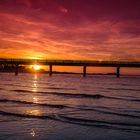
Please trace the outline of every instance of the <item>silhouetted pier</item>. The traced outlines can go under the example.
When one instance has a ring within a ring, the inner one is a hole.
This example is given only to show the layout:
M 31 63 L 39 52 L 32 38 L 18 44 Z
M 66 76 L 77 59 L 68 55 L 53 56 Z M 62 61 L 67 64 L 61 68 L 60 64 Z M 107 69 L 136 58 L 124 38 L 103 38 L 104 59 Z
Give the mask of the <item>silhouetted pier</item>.
M 8 59 L 0 58 L 0 65 L 7 65 L 9 64 L 14 66 L 15 68 L 15 75 L 18 75 L 18 67 L 21 65 L 35 65 L 33 64 L 42 65 L 49 65 L 49 75 L 51 76 L 53 72 L 53 68 L 54 64 L 56 66 L 82 66 L 83 68 L 83 76 L 86 77 L 86 72 L 87 74 L 86 70 L 88 66 L 103 67 L 116 67 L 116 76 L 119 77 L 120 77 L 120 68 L 123 67 L 140 68 L 140 62 L 136 62 L 120 61 L 104 61 L 88 60 L 48 60 L 32 59 Z

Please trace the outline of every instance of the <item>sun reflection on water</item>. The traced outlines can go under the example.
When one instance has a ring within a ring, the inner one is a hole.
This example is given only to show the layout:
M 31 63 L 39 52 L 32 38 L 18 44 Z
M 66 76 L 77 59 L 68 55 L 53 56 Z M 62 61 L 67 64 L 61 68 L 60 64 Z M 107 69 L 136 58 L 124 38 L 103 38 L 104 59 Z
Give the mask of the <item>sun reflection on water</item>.
M 38 90 L 37 91 L 38 87 L 37 79 L 38 77 L 36 73 L 34 76 L 33 82 L 32 89 L 33 92 L 37 92 Z
M 31 91 L 36 92 L 37 92 L 37 89 L 35 88 Z
M 37 110 L 31 110 L 30 113 L 32 115 L 38 116 L 42 114 L 41 113 L 40 110 L 36 109 Z
M 38 103 L 38 98 L 34 97 L 33 98 L 33 103 Z
M 32 137 L 35 137 L 36 133 L 34 129 L 33 130 L 32 128 L 30 133 Z
M 34 82 L 34 87 L 37 87 L 37 85 L 35 81 Z
M 34 76 L 34 79 L 37 79 L 38 77 L 38 75 L 36 73 Z

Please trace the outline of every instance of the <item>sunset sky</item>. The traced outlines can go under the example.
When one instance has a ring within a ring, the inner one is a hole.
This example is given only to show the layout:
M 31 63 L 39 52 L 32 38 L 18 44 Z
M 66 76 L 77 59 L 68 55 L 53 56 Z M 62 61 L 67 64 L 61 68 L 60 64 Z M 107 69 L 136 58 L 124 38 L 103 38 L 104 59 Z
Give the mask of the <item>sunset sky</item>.
M 0 0 L 0 57 L 36 58 L 59 59 L 96 59 L 119 60 L 140 60 L 140 0 Z

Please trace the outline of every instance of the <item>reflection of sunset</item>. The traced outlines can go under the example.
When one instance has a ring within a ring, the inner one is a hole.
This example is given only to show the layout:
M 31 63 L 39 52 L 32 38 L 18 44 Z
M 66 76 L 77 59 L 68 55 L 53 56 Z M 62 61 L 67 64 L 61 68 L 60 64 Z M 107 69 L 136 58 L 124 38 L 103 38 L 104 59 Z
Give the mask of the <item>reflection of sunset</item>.
M 32 90 L 33 92 L 37 92 L 38 88 L 37 77 L 37 73 L 36 75 L 35 73 L 33 82 L 32 86 Z M 33 99 L 34 99 L 34 98 L 33 97 Z
M 33 98 L 33 103 L 38 103 L 38 98 L 34 97 Z
M 30 133 L 32 137 L 33 135 L 33 138 L 36 134 L 34 129 L 31 129 L 31 133 Z
M 41 113 L 40 110 L 33 110 L 29 112 L 29 114 L 37 116 L 42 114 Z

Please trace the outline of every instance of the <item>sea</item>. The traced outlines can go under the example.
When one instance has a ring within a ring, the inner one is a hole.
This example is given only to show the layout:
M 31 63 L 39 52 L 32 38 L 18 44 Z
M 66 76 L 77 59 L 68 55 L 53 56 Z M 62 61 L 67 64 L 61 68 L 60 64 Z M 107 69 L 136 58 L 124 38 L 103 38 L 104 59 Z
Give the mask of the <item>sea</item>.
M 140 140 L 140 76 L 128 76 L 122 75 L 119 79 L 114 75 L 87 75 L 87 77 L 77 74 L 53 74 L 51 77 L 47 74 L 42 74 L 36 73 L 28 74 L 20 73 L 17 77 L 12 73 L 0 73 L 0 140 Z

